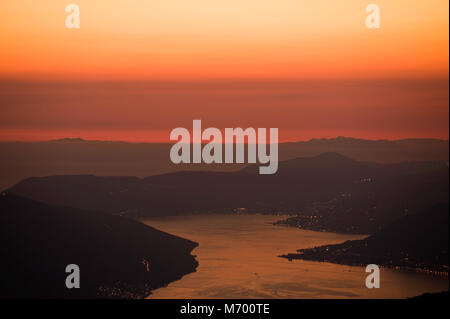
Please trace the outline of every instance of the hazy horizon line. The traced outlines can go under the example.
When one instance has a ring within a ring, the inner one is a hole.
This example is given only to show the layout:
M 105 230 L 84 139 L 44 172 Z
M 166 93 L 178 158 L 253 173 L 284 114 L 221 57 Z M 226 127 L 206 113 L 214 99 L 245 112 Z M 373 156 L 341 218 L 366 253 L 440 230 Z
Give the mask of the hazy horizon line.
M 0 136 L 0 143 L 32 143 L 55 142 L 73 142 L 71 143 L 80 142 L 94 142 L 117 143 L 140 144 L 173 144 L 177 141 L 140 141 L 122 140 L 94 139 L 79 137 L 64 137 L 52 139 L 35 139 L 37 140 L 27 139 L 19 140 L 13 139 L 9 140 L 7 139 L 3 140 Z M 432 137 L 420 137 L 398 138 L 383 138 L 375 139 L 358 137 L 348 136 L 339 135 L 334 137 L 316 137 L 303 140 L 295 140 L 291 141 L 289 140 L 281 141 L 277 144 L 284 144 L 305 143 L 318 140 L 326 140 L 328 141 L 341 139 L 344 140 L 353 140 L 375 142 L 393 142 L 413 140 L 432 140 L 436 141 L 449 142 L 449 139 Z M 202 144 L 208 144 L 208 141 L 202 141 Z M 244 144 L 248 144 L 246 141 Z M 191 142 L 190 144 L 195 144 Z

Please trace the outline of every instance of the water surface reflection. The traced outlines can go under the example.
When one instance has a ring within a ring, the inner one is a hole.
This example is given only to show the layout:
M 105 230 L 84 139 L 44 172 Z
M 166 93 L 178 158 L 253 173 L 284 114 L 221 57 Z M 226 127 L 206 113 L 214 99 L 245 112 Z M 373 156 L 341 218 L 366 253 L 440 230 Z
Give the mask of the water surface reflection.
M 290 262 L 286 259 L 277 257 L 282 254 L 294 251 L 298 249 L 362 238 L 364 236 L 316 232 L 272 225 L 273 221 L 281 220 L 281 216 L 249 215 L 200 215 L 196 216 L 171 217 L 160 219 L 145 219 L 144 223 L 170 233 L 196 241 L 200 246 L 193 251 L 199 262 L 197 272 L 187 275 L 180 280 L 172 283 L 166 287 L 155 290 L 148 298 L 401 298 L 410 297 L 424 293 L 448 290 L 448 278 L 436 277 L 421 274 L 400 272 L 387 269 L 381 269 L 381 289 L 367 289 L 364 284 L 366 275 L 364 268 L 339 265 L 329 263 L 302 261 L 298 260 Z

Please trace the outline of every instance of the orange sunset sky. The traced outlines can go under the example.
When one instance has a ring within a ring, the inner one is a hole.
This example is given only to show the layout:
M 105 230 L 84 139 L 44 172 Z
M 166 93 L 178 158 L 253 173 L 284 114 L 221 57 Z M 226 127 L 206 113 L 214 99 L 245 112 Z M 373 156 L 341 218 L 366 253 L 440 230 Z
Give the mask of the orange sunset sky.
M 279 127 L 281 140 L 303 140 L 315 137 L 349 136 L 374 139 L 384 138 L 429 137 L 448 139 L 448 124 L 449 2 L 445 0 L 338 0 L 303 1 L 299 0 L 161 0 L 77 0 L 71 1 L 49 0 L 2 0 L 0 6 L 0 140 L 42 140 L 66 137 L 81 137 L 91 139 L 140 141 L 167 141 L 171 129 L 178 126 L 191 127 L 193 119 L 202 119 L 204 126 L 227 127 Z M 81 29 L 67 29 L 65 6 L 74 2 L 80 6 Z M 380 6 L 381 29 L 367 29 L 365 6 L 371 2 Z

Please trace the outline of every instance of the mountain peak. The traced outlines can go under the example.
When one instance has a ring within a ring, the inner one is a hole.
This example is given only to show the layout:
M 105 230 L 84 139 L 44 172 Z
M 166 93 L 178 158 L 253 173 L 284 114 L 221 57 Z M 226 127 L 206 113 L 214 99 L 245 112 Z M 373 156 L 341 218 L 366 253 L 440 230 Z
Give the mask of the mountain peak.
M 60 139 L 51 140 L 48 142 L 62 142 L 66 143 L 67 141 L 67 143 L 80 142 L 86 142 L 88 141 L 82 138 L 62 138 Z

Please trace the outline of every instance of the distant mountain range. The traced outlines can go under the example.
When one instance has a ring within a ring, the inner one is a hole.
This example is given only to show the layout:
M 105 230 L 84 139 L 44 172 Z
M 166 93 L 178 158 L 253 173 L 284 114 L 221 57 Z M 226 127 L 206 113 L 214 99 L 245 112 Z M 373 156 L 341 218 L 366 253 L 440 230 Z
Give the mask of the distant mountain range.
M 243 168 L 245 164 L 209 165 L 204 164 L 188 165 L 174 165 L 169 158 L 169 151 L 172 144 L 134 143 L 99 141 L 89 141 L 78 138 L 68 138 L 44 142 L 0 142 L 0 190 L 11 186 L 27 177 L 36 176 L 87 174 L 107 176 L 132 176 L 143 177 L 183 170 L 236 171 Z M 287 160 L 302 157 L 309 157 L 328 152 L 336 152 L 358 161 L 368 161 L 382 163 L 391 163 L 413 161 L 448 161 L 449 153 L 449 145 L 448 140 L 425 139 L 410 139 L 390 141 L 386 140 L 379 140 L 375 141 L 342 137 L 331 139 L 314 139 L 304 142 L 283 143 L 279 145 L 279 160 Z
M 130 177 L 103 177 L 88 175 L 53 176 L 27 178 L 5 192 L 26 197 L 53 205 L 72 207 L 134 217 L 241 211 L 269 213 L 291 213 L 299 215 L 285 222 L 285 224 L 309 229 L 368 234 L 373 233 L 397 219 L 440 202 L 448 202 L 449 180 L 448 162 L 444 161 L 412 162 L 387 164 L 356 161 L 336 153 L 326 153 L 318 156 L 281 161 L 276 175 L 258 175 L 257 166 L 250 166 L 235 172 L 180 172 L 151 176 L 146 178 Z
M 132 298 L 146 297 L 153 290 L 180 278 L 184 275 L 195 271 L 198 263 L 190 253 L 196 247 L 197 243 L 168 234 L 129 219 L 95 212 L 50 206 L 32 200 L 2 193 L 0 197 L 0 272 L 2 276 L 0 287 L 0 298 Z M 67 289 L 65 283 L 66 276 L 65 269 L 68 264 L 77 264 L 80 268 L 80 289 Z
M 401 218 L 392 224 L 363 240 L 348 241 L 342 244 L 321 246 L 309 249 L 302 249 L 295 253 L 282 256 L 291 259 L 299 259 L 329 262 L 352 265 L 361 265 L 376 264 L 380 266 L 397 267 L 428 271 L 448 272 L 449 268 L 449 203 L 437 205 L 424 211 Z
M 344 138 L 280 144 L 279 171 L 273 175 L 259 175 L 258 165 L 203 165 L 179 166 L 169 163 L 169 144 L 139 144 L 68 139 L 37 143 L 0 143 L 0 179 L 6 185 L 21 180 L 1 193 L 0 200 L 0 271 L 4 279 L 0 288 L 0 297 L 140 297 L 196 269 L 197 263 L 190 253 L 198 244 L 153 229 L 129 218 L 221 212 L 291 213 L 291 217 L 276 224 L 320 231 L 371 234 L 367 239 L 304 250 L 284 257 L 352 264 L 376 263 L 380 265 L 448 272 L 448 218 L 449 186 L 448 141 L 432 140 L 372 141 Z M 82 270 L 82 289 L 68 290 L 64 285 L 66 264 L 78 263 Z

